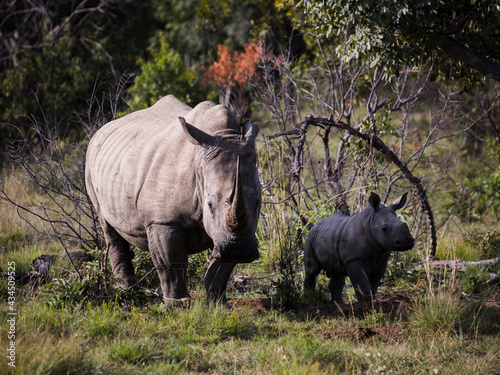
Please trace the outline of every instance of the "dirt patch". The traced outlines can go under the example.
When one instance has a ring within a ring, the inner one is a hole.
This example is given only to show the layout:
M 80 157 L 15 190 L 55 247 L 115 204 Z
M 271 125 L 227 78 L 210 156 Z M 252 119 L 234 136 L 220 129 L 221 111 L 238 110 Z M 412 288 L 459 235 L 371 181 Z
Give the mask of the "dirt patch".
M 356 302 L 351 304 L 338 305 L 333 303 L 318 305 L 314 305 L 298 304 L 297 309 L 305 312 L 310 316 L 316 318 L 327 318 L 338 317 L 363 319 L 366 315 L 375 311 L 384 313 L 389 315 L 392 320 L 398 320 L 405 319 L 408 308 L 413 297 L 409 294 L 400 291 L 389 296 L 381 296 L 372 303 L 368 304 Z M 272 304 L 270 298 L 259 298 L 255 299 L 236 299 L 227 301 L 234 310 L 245 308 L 255 312 L 267 313 L 271 310 Z M 291 314 L 297 311 L 295 310 L 290 310 Z
M 247 309 L 254 312 L 266 313 L 270 311 L 272 306 L 270 298 L 257 298 L 255 299 L 240 299 L 228 300 L 228 303 L 234 310 Z
M 392 321 L 399 321 L 405 318 L 410 304 L 411 296 L 404 293 L 396 293 L 388 297 L 382 297 L 376 300 L 371 304 L 356 303 L 343 305 L 330 304 L 314 306 L 300 305 L 297 310 L 291 310 L 286 312 L 292 315 L 296 314 L 299 310 L 311 317 L 319 319 L 340 318 L 352 319 L 350 318 L 363 319 L 368 314 L 375 312 L 381 312 L 390 315 Z M 376 324 L 371 326 L 361 327 L 314 330 L 313 334 L 328 339 L 347 339 L 358 342 L 373 341 L 389 341 L 396 340 L 401 337 L 405 332 L 403 328 L 393 325 Z M 234 310 L 247 309 L 255 313 L 262 314 L 268 313 L 272 308 L 272 304 L 270 298 L 259 298 L 255 299 L 241 299 L 229 300 L 228 303 Z
M 353 341 L 359 341 L 357 342 L 378 340 L 387 341 L 395 340 L 403 335 L 405 331 L 401 328 L 383 325 L 375 325 L 375 326 L 340 329 L 326 330 L 320 330 L 316 333 L 326 338 L 335 339 L 349 339 Z
M 370 304 L 357 302 L 349 304 L 338 305 L 333 303 L 325 305 L 315 306 L 311 306 L 305 307 L 310 315 L 321 318 L 339 317 L 363 319 L 366 315 L 371 313 L 374 311 L 381 312 L 390 316 L 392 320 L 405 319 L 407 311 L 413 297 L 409 294 L 402 292 L 394 293 L 389 296 L 380 296 Z

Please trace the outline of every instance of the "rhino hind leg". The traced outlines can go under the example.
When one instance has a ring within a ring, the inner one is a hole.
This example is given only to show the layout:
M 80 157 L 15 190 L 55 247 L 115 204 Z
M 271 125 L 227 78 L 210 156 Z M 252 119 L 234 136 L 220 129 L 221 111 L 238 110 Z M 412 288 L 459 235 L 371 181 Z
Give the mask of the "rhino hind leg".
M 232 272 L 236 265 L 236 263 L 223 263 L 219 261 L 214 258 L 211 261 L 207 270 L 204 283 L 207 295 L 207 302 L 209 303 L 213 302 L 215 303 L 219 302 L 223 304 L 227 304 L 226 291 L 228 281 Z
M 310 292 L 314 292 L 316 288 L 316 279 L 319 274 L 321 270 L 320 266 L 318 268 L 308 271 L 306 268 L 306 272 L 304 280 L 304 291 Z
M 316 285 L 316 279 L 319 274 L 323 268 L 322 267 L 319 262 L 314 255 L 314 250 L 311 245 L 309 238 L 306 240 L 306 244 L 304 256 L 305 275 L 304 282 L 304 291 L 310 292 L 314 292 Z
M 133 265 L 132 263 L 133 253 L 128 242 L 108 223 L 104 220 L 101 220 L 101 227 L 102 227 L 106 243 L 108 256 L 111 264 L 113 273 L 118 282 L 117 286 L 125 289 L 134 285 L 136 281 Z

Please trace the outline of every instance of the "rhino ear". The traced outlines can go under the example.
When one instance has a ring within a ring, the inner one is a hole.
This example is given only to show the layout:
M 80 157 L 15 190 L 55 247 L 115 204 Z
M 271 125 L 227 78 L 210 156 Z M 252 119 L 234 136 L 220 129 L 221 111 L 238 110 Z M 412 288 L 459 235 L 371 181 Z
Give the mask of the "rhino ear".
M 243 132 L 244 135 L 247 140 L 255 140 L 256 137 L 259 131 L 259 127 L 248 120 L 245 121 L 245 122 L 241 124 Z
M 179 121 L 183 129 L 185 135 L 188 141 L 195 145 L 202 146 L 209 144 L 213 141 L 214 137 L 200 130 L 192 125 L 188 124 L 183 117 L 179 117 Z
M 395 211 L 404 207 L 406 203 L 408 194 L 406 191 L 402 196 L 395 200 L 389 207 L 390 208 Z
M 376 195 L 378 194 L 372 192 L 369 198 L 369 203 L 370 205 L 373 209 L 375 211 L 378 209 L 381 202 L 379 195 Z

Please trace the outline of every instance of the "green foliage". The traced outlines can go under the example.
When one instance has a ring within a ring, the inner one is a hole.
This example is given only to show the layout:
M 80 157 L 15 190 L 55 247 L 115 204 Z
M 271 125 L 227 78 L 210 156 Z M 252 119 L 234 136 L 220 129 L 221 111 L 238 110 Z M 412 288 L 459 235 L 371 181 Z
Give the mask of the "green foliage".
M 82 55 L 75 46 L 75 39 L 68 35 L 56 41 L 48 41 L 47 46 L 35 51 L 29 51 L 18 57 L 17 66 L 4 70 L 0 77 L 0 85 L 2 89 L 0 96 L 0 107 L 5 108 L 1 115 L 0 122 L 7 124 L 29 123 L 28 117 L 42 118 L 42 109 L 48 113 L 54 112 L 56 118 L 65 118 L 68 114 L 68 108 L 76 109 L 85 103 L 85 98 L 89 98 L 93 88 L 95 78 L 94 71 L 102 67 L 99 62 L 100 58 Z M 13 128 L 5 126 L 2 130 L 5 136 L 2 141 L 9 139 L 11 135 L 21 139 L 24 134 L 18 134 L 23 130 L 20 126 L 15 134 Z
M 463 83 L 479 82 L 485 73 L 471 70 L 466 58 L 458 53 L 453 54 L 445 48 L 454 42 L 463 46 L 478 58 L 489 60 L 493 56 L 500 57 L 500 45 L 497 38 L 488 31 L 488 26 L 497 24 L 500 16 L 500 8 L 497 1 L 489 0 L 472 2 L 465 0 L 454 2 L 452 8 L 447 1 L 438 0 L 418 1 L 414 0 L 396 1 L 359 1 L 355 2 L 344 0 L 316 1 L 303 0 L 299 3 L 305 10 L 313 24 L 327 37 L 334 37 L 339 42 L 335 52 L 346 63 L 354 59 L 363 58 L 371 67 L 379 66 L 386 70 L 387 75 L 396 73 L 401 66 L 413 68 L 432 65 L 442 74 L 448 73 L 451 77 L 460 79 Z
M 108 295 L 107 291 L 107 287 L 104 282 L 98 261 L 87 262 L 84 272 L 81 272 L 82 278 L 72 272 L 65 276 L 51 279 L 47 284 L 42 287 L 42 292 L 41 300 L 51 306 L 59 308 L 65 305 L 69 305 L 80 304 L 87 301 L 97 301 Z
M 479 215 L 490 214 L 500 217 L 500 207 L 498 203 L 500 200 L 500 169 L 493 167 L 493 170 L 485 171 L 480 175 L 469 178 L 465 178 L 457 187 L 455 194 L 461 204 L 466 207 L 464 200 L 471 200 L 474 204 L 471 212 L 467 214 Z M 489 155 L 495 165 L 500 162 L 500 145 L 489 142 L 488 145 Z
M 391 262 L 388 266 L 385 274 L 384 275 L 384 280 L 390 283 L 392 288 L 401 290 L 402 289 L 404 290 L 413 289 L 418 282 L 418 280 L 422 279 L 425 275 L 425 270 L 420 268 L 410 267 L 410 264 L 404 263 L 399 263 Z
M 8 140 L 25 138 L 25 130 L 34 121 L 44 123 L 63 120 L 66 124 L 64 136 L 81 137 L 79 122 L 70 115 L 75 112 L 87 110 L 90 98 L 108 91 L 116 76 L 132 67 L 138 50 L 141 56 L 143 48 L 138 47 L 144 43 L 150 32 L 149 11 L 139 3 L 127 2 L 115 8 L 114 1 L 107 2 L 101 7 L 91 7 L 84 4 L 75 5 L 71 2 L 35 3 L 21 0 L 14 2 L 1 2 L 0 9 L 2 28 L 0 43 L 4 47 L 0 51 L 0 108 L 0 150 L 4 149 Z
M 299 302 L 302 287 L 299 276 L 302 272 L 302 263 L 303 251 L 298 248 L 296 233 L 289 231 L 284 231 L 277 248 L 277 259 L 275 259 L 275 276 L 270 278 L 271 285 L 271 289 L 269 294 L 273 307 L 282 310 L 287 310 L 293 308 Z
M 143 288 L 150 289 L 154 289 L 158 287 L 160 283 L 157 272 L 156 271 L 150 272 L 154 267 L 154 265 L 149 252 L 133 247 L 134 256 L 132 259 L 132 263 L 134 267 L 136 278 L 138 280 L 144 279 L 143 280 L 140 285 Z
M 468 236 L 467 240 L 474 248 L 478 249 L 482 256 L 480 257 L 485 259 L 500 258 L 500 230 L 493 230 L 485 232 L 479 230 L 475 230 Z
M 274 275 L 270 277 L 271 287 L 267 292 L 275 308 L 286 310 L 291 308 L 300 300 L 301 286 L 301 282 L 298 277 L 302 272 L 302 260 L 303 256 L 302 241 L 302 231 L 301 226 L 296 218 L 287 217 L 286 213 L 272 206 L 266 210 L 267 220 L 267 225 L 261 226 L 260 230 L 265 232 L 259 234 L 265 236 L 266 240 L 261 242 L 260 245 L 266 266 Z
M 459 282 L 466 293 L 471 294 L 477 295 L 481 293 L 486 293 L 490 287 L 486 283 L 490 278 L 489 273 L 484 269 L 479 268 L 475 267 L 470 267 L 464 274 L 459 276 Z
M 152 58 L 148 60 L 138 59 L 138 65 L 141 69 L 141 73 L 135 78 L 134 83 L 129 90 L 131 97 L 129 104 L 133 110 L 138 110 L 151 106 L 162 97 L 168 94 L 175 95 L 179 100 L 192 105 L 204 100 L 208 97 L 208 93 L 202 86 L 199 75 L 193 70 L 185 66 L 182 57 L 179 52 L 172 49 L 168 43 L 164 33 L 158 33 L 154 40 L 154 42 L 148 49 Z

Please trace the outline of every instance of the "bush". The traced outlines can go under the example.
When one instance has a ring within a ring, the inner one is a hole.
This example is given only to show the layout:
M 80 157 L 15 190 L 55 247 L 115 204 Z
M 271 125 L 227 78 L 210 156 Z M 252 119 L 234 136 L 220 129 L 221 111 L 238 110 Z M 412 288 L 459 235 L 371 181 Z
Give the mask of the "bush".
M 485 259 L 488 259 L 500 257 L 500 230 L 494 230 L 487 232 L 476 230 L 470 234 L 467 240 L 473 246 L 481 251 L 482 255 Z

